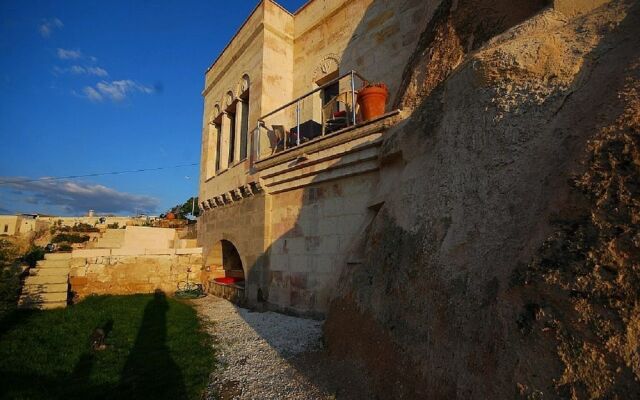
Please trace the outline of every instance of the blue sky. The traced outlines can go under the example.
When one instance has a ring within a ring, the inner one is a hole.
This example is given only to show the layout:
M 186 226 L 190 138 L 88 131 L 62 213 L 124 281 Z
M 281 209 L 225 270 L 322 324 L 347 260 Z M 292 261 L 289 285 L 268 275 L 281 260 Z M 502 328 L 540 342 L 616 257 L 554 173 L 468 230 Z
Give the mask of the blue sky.
M 50 181 L 23 182 L 32 179 L 181 165 L 199 162 L 204 71 L 224 47 L 257 3 L 257 0 L 213 1 L 39 1 L 3 0 L 0 4 L 0 182 L 22 180 L 18 183 L 0 185 L 0 212 L 36 212 L 67 215 L 84 214 L 89 208 L 103 213 L 132 214 L 137 210 L 152 213 L 159 213 L 197 193 L 198 165 L 151 172 Z M 294 12 L 305 0 L 284 0 L 279 3 Z

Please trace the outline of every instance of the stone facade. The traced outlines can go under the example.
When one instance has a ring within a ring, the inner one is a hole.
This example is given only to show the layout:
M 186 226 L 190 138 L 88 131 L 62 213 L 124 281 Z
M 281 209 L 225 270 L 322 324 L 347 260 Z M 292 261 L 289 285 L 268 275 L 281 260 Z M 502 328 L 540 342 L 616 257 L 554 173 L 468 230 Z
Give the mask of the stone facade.
M 299 120 L 316 122 L 326 103 L 325 86 L 354 69 L 368 80 L 385 82 L 390 90 L 389 105 L 400 85 L 404 68 L 421 35 L 414 22 L 431 16 L 440 1 L 342 0 L 313 0 L 293 14 L 270 0 L 261 1 L 205 75 L 200 191 L 202 213 L 199 221 L 198 244 L 203 247 L 203 261 L 214 277 L 245 275 L 244 300 L 250 305 L 321 318 L 326 311 L 340 273 L 350 263 L 358 263 L 354 244 L 365 231 L 377 207 L 376 201 L 386 189 L 379 186 L 381 163 L 377 156 L 384 132 L 403 118 L 403 114 L 393 110 L 375 120 L 364 122 L 276 153 L 268 136 L 263 134 L 265 115 L 317 88 L 316 92 L 300 100 Z M 296 113 L 289 108 L 278 113 L 278 122 L 267 122 L 266 129 L 280 123 L 288 128 L 295 125 Z M 336 82 L 338 92 L 350 91 L 350 80 L 346 78 Z M 241 267 L 229 267 L 235 253 L 241 262 Z

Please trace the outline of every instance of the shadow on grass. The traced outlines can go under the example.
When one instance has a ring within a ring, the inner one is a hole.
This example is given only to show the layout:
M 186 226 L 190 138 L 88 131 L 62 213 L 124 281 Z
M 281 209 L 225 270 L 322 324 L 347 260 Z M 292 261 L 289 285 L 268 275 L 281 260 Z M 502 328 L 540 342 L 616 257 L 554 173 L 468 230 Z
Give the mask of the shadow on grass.
M 195 399 L 201 396 L 194 388 L 194 381 L 207 381 L 209 368 L 197 352 L 207 351 L 206 347 L 194 348 L 193 336 L 189 336 L 198 325 L 187 316 L 169 312 L 171 305 L 163 292 L 157 291 L 153 297 L 147 296 L 142 310 L 139 296 L 125 302 L 117 297 L 108 301 L 104 298 L 89 299 L 86 304 L 80 304 L 69 309 L 40 312 L 36 311 L 18 310 L 3 317 L 0 321 L 0 336 L 7 340 L 3 345 L 0 341 L 0 355 L 5 354 L 9 359 L 0 360 L 0 399 L 28 398 L 38 399 Z M 67 352 L 74 360 L 66 369 L 64 365 Z M 97 327 L 91 334 L 90 326 Z
M 171 356 L 166 344 L 167 334 L 166 314 L 169 307 L 164 292 L 156 291 L 153 299 L 145 308 L 142 324 L 133 347 L 123 369 L 119 386 L 117 390 L 119 398 L 146 398 L 155 399 L 159 398 L 176 399 L 182 399 L 187 398 L 185 386 L 181 371 Z

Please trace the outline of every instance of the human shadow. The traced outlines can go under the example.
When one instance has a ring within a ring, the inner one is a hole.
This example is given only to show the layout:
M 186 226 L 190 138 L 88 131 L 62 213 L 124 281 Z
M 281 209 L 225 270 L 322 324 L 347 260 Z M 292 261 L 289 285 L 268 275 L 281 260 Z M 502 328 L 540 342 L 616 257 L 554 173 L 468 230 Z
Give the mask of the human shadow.
M 115 398 L 124 399 L 183 399 L 187 398 L 186 388 L 181 371 L 171 356 L 166 342 L 167 338 L 167 319 L 166 315 L 169 307 L 165 294 L 157 289 L 152 299 L 145 308 L 141 325 L 133 347 L 125 363 L 116 392 Z

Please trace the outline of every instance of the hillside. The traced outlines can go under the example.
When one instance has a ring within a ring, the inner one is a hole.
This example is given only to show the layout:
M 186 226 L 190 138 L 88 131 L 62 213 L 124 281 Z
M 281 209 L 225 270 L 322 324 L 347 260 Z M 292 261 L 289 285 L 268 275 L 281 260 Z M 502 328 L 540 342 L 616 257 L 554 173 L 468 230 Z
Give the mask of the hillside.
M 430 21 L 425 21 L 422 39 L 404 74 L 404 83 L 394 102 L 412 115 L 387 135 L 383 147 L 381 188 L 386 188 L 381 205 L 356 250 L 363 263 L 346 265 L 324 329 L 331 353 L 364 361 L 377 380 L 381 398 L 467 399 L 472 398 L 597 398 L 620 399 L 640 398 L 640 3 L 618 0 L 580 15 L 538 2 L 524 1 L 444 0 Z

